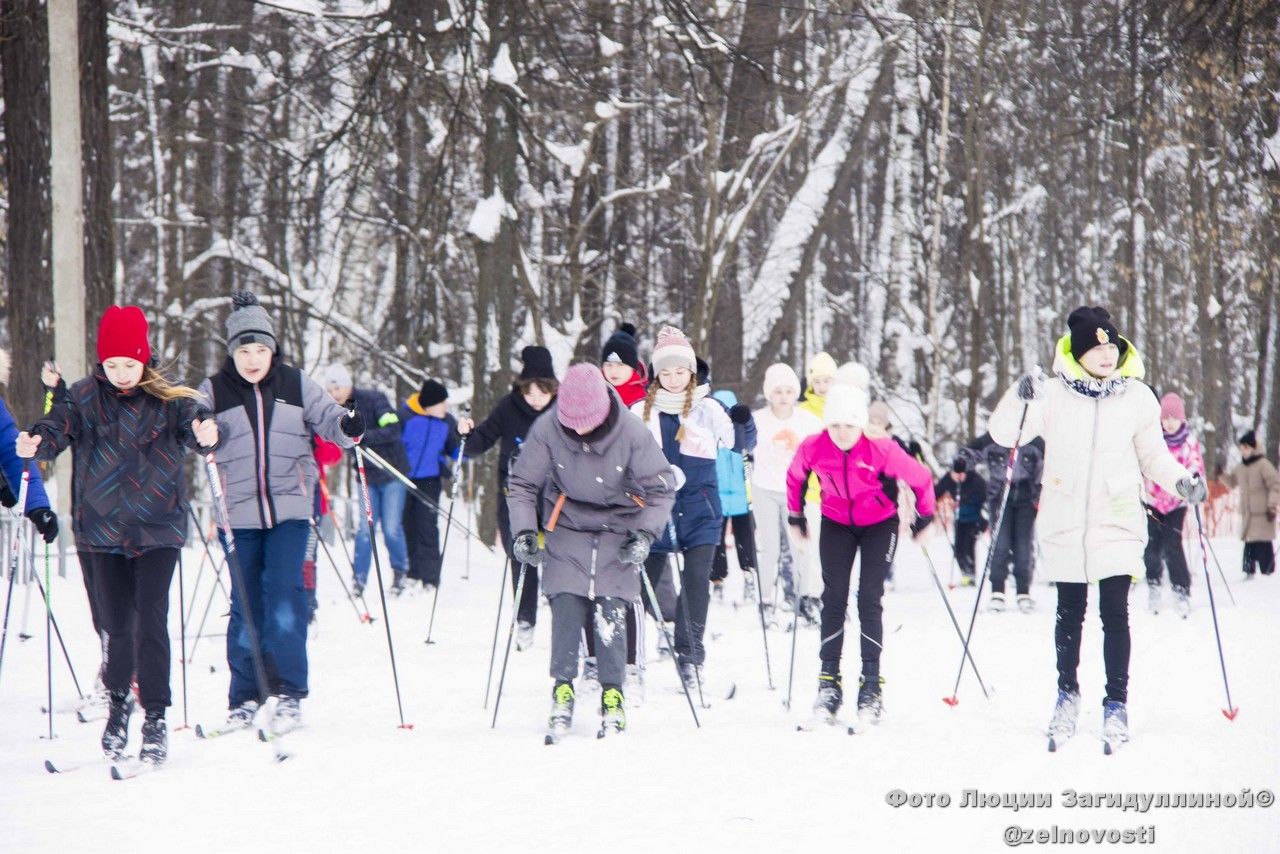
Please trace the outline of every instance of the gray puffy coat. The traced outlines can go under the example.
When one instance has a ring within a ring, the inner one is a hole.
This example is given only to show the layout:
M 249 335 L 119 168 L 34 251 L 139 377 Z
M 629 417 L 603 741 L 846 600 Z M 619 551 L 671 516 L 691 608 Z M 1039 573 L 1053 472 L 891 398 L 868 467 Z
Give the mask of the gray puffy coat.
M 628 531 L 643 530 L 656 539 L 664 532 L 676 497 L 675 474 L 648 428 L 625 409 L 612 389 L 612 409 L 606 424 L 587 440 L 567 432 L 558 421 L 553 403 L 546 416 L 538 419 L 529 432 L 509 477 L 507 502 L 513 533 L 537 529 L 539 518 L 546 520 L 543 590 L 549 597 L 564 592 L 578 595 L 635 599 L 641 591 L 636 566 L 620 562 L 618 551 Z M 543 512 L 537 512 L 540 491 Z
M 281 363 L 277 356 L 270 371 L 257 385 L 243 380 L 229 357 L 221 371 L 203 382 L 200 389 L 213 409 L 218 422 L 220 443 L 217 460 L 226 496 L 231 526 L 237 529 L 266 529 L 282 521 L 311 519 L 313 512 L 313 495 L 319 474 L 312 450 L 312 432 L 344 448 L 352 447 L 353 441 L 342 433 L 339 424 L 345 412 L 320 386 L 296 368 Z

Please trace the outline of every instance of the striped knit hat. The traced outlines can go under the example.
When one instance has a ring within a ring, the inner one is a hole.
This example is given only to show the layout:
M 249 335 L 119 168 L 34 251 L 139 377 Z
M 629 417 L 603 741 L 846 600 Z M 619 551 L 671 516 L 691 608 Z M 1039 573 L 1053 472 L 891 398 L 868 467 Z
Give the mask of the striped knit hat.
M 678 329 L 672 326 L 664 326 L 658 334 L 651 358 L 655 373 L 668 368 L 685 367 L 692 373 L 696 373 L 697 369 L 696 357 L 693 347 L 685 335 Z

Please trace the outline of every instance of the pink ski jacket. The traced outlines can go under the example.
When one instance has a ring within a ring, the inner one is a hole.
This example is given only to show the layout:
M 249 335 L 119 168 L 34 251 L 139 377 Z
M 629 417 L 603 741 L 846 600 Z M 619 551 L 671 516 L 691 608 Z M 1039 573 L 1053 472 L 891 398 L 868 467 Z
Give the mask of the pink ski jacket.
M 885 494 L 880 481 L 880 475 L 905 481 L 916 495 L 916 511 L 921 517 L 934 515 L 935 501 L 930 472 L 888 437 L 874 439 L 863 435 L 848 452 L 840 451 L 826 430 L 807 438 L 801 443 L 787 472 L 787 504 L 789 514 L 802 513 L 806 480 L 811 472 L 816 476 L 821 490 L 821 512 L 824 517 L 845 525 L 871 526 L 897 514 L 897 507 Z

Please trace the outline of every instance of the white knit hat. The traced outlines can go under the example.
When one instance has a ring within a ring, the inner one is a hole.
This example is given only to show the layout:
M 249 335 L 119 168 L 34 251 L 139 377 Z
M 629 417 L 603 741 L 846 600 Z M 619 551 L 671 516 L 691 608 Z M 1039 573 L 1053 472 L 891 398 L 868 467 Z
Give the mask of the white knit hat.
M 865 391 L 869 390 L 871 377 L 868 369 L 863 365 L 855 361 L 850 361 L 841 365 L 836 372 L 833 382 L 839 385 L 849 385 Z
M 692 374 L 697 372 L 696 356 L 693 348 L 686 336 L 678 329 L 672 326 L 664 326 L 658 333 L 651 359 L 656 374 L 665 368 L 686 367 Z
M 834 359 L 824 351 L 814 355 L 810 358 L 807 368 L 807 379 L 811 384 L 815 379 L 832 378 L 837 374 L 837 365 Z
M 776 363 L 769 366 L 766 370 L 763 382 L 763 393 L 766 398 L 770 396 L 774 390 L 784 386 L 790 387 L 795 389 L 797 396 L 801 390 L 800 380 L 795 371 L 788 365 L 784 363 Z
M 843 425 L 865 428 L 868 423 L 868 411 L 869 401 L 866 392 L 853 386 L 845 385 L 833 385 L 826 397 L 823 420 L 826 426 Z

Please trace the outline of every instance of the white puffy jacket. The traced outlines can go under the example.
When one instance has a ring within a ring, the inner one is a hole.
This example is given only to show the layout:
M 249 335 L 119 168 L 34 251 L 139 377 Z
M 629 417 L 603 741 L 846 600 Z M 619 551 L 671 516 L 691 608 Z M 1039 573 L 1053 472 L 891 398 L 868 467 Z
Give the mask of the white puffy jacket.
M 1160 407 L 1152 390 L 1140 381 L 1145 372 L 1141 359 L 1131 342 L 1118 370 L 1125 384 L 1108 396 L 1092 397 L 1074 389 L 1067 380 L 1084 380 L 1088 376 L 1071 355 L 1068 335 L 1058 342 L 1054 366 L 1055 376 L 1047 381 L 1042 396 L 1027 407 L 1025 423 L 1018 433 L 1023 407 L 1014 387 L 1007 391 L 990 418 L 989 431 L 996 443 L 1012 447 L 1015 441 L 1025 445 L 1039 435 L 1045 440 L 1043 486 L 1036 528 L 1044 559 L 1037 574 L 1052 582 L 1095 582 L 1105 577 L 1140 574 L 1148 527 L 1141 502 L 1144 476 L 1175 493 L 1177 481 L 1190 474 L 1169 452 L 1159 424 Z

